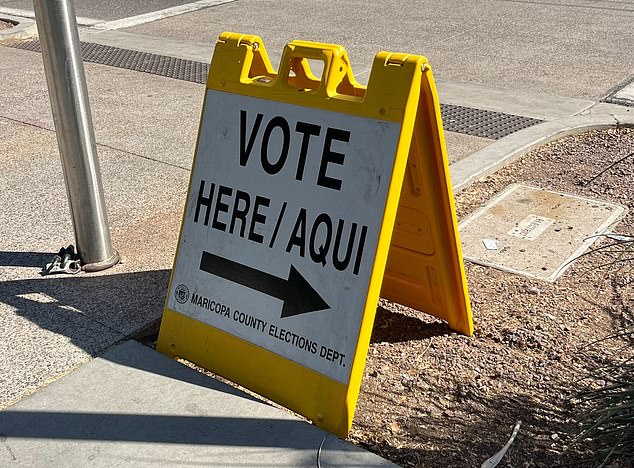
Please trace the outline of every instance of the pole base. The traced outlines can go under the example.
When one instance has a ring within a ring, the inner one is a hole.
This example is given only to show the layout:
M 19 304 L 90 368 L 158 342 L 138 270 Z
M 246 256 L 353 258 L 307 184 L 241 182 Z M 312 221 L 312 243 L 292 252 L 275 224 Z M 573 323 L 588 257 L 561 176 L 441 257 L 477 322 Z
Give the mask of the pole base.
M 113 255 L 108 259 L 100 262 L 96 262 L 82 265 L 82 270 L 88 273 L 93 272 L 101 271 L 109 268 L 116 265 L 120 262 L 120 256 L 118 252 L 113 249 Z

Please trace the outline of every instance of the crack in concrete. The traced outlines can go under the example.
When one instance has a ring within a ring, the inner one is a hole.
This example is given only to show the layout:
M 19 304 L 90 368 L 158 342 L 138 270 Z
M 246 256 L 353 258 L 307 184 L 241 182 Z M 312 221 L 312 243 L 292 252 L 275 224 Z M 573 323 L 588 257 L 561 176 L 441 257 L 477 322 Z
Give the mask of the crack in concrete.
M 16 461 L 18 459 L 17 458 L 13 452 L 8 442 L 7 443 L 7 439 L 6 435 L 2 434 L 0 436 L 0 442 L 2 442 L 5 446 L 8 452 L 11 457 L 12 461 Z

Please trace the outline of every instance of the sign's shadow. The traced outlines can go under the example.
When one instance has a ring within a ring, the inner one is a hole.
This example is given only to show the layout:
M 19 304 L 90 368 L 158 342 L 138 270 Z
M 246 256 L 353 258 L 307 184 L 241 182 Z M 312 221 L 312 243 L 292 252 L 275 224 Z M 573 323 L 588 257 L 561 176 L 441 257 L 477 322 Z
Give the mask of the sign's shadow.
M 397 312 L 391 311 L 378 305 L 370 343 L 379 343 L 383 342 L 394 343 L 405 342 L 415 340 L 427 340 L 435 336 L 445 336 L 455 332 L 444 322 L 438 321 L 430 322 L 426 322 L 418 318 L 410 316 Z

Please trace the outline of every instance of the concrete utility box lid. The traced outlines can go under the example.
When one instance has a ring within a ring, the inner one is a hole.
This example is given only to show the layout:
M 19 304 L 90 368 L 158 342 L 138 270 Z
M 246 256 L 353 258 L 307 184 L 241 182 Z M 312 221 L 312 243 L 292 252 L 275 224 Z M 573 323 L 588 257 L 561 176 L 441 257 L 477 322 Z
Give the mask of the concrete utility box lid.
M 464 257 L 472 262 L 531 277 L 553 282 L 570 266 L 569 261 L 584 252 L 596 239 L 595 235 L 603 233 L 622 216 L 627 212 L 627 208 L 621 205 L 518 184 L 513 184 L 479 210 L 470 215 L 459 224 L 460 235 Z

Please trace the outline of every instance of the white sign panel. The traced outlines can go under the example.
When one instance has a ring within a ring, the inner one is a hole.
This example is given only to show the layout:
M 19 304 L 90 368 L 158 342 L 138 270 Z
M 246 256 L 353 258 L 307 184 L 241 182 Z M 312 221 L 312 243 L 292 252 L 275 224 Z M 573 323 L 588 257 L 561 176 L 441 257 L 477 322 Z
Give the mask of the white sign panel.
M 389 186 L 400 129 L 398 124 L 216 91 L 207 90 L 197 153 L 168 304 L 169 308 L 259 346 L 347 385 L 364 308 Z

